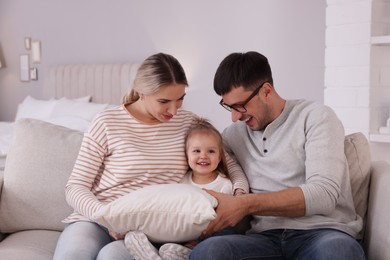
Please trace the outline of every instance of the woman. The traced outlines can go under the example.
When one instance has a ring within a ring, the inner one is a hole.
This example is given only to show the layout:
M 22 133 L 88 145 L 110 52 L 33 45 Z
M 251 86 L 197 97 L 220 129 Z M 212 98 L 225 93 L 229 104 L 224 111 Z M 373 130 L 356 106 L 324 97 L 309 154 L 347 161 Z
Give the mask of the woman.
M 188 129 L 195 121 L 197 117 L 194 113 L 180 109 L 185 95 L 185 89 L 188 84 L 183 68 L 173 56 L 161 53 L 148 57 L 141 65 L 137 72 L 133 88 L 124 98 L 121 106 L 108 109 L 99 114 L 92 124 L 91 128 L 84 137 L 74 168 L 65 189 L 67 201 L 74 209 L 74 213 L 64 220 L 67 225 L 58 242 L 54 259 L 132 259 L 124 244 L 122 235 L 113 233 L 88 219 L 103 205 L 109 203 L 130 192 L 149 185 L 168 183 L 177 183 L 182 179 L 188 168 L 185 155 L 184 138 Z M 229 158 L 229 172 L 235 182 L 235 189 L 246 190 L 245 181 L 241 168 Z

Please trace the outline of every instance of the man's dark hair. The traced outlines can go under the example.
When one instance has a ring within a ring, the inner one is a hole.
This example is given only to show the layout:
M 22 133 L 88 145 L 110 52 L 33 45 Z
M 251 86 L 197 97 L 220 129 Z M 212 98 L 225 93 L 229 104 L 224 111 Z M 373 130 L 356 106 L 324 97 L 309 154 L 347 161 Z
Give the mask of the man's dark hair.
M 231 89 L 242 86 L 246 89 L 254 89 L 264 82 L 269 82 L 272 86 L 273 84 L 272 72 L 267 58 L 263 55 L 254 51 L 243 53 L 233 53 L 227 56 L 220 64 L 215 74 L 214 81 L 214 90 L 219 95 L 223 95 L 231 91 Z

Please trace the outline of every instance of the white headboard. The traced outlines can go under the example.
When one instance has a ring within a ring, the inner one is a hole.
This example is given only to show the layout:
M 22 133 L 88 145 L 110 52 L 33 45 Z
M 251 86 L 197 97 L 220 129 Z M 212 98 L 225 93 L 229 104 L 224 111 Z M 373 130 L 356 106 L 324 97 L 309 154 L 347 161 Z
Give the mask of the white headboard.
M 99 103 L 120 104 L 123 95 L 127 93 L 133 82 L 139 63 L 113 63 L 111 64 L 76 64 L 52 66 L 45 70 L 46 75 L 43 88 L 43 94 L 44 98 L 62 98 L 60 97 L 75 98 L 90 95 L 93 102 Z

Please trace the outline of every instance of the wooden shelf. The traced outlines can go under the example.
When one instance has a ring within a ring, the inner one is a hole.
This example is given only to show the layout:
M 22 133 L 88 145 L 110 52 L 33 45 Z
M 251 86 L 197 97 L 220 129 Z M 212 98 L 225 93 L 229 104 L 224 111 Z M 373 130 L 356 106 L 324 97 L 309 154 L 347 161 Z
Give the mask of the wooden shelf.
M 369 138 L 371 142 L 390 143 L 390 134 L 371 134 L 370 133 Z
M 382 36 L 375 36 L 371 37 L 371 44 L 374 45 L 389 45 L 390 47 L 390 35 L 386 35 Z

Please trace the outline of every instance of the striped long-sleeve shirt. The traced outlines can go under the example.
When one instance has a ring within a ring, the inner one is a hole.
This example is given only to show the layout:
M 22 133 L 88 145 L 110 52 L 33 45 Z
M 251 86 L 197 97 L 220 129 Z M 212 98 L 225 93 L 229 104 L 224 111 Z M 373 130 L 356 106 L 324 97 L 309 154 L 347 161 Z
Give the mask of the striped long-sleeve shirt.
M 65 189 L 67 202 L 74 208 L 74 213 L 63 221 L 68 223 L 80 220 L 89 220 L 90 216 L 104 204 L 108 203 L 130 192 L 149 185 L 171 183 L 178 183 L 188 170 L 188 166 L 185 155 L 185 146 L 184 139 L 187 131 L 197 117 L 194 113 L 180 109 L 170 121 L 156 124 L 144 124 L 135 119 L 123 105 L 108 109 L 99 114 L 84 137 L 81 146 L 80 151 Z M 229 171 L 235 189 L 240 188 L 247 191 L 248 187 L 246 178 L 241 168 L 230 157 L 227 158 Z

